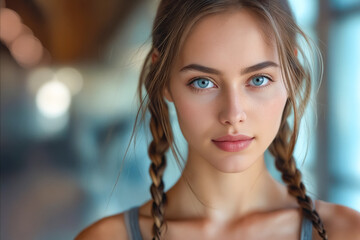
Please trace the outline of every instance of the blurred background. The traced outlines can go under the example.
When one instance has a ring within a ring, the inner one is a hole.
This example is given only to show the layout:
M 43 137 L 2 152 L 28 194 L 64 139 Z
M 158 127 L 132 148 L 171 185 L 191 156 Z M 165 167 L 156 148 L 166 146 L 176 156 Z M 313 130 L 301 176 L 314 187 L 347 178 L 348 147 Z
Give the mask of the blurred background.
M 0 0 L 0 11 L 1 149 L 1 240 L 31 239 L 44 240 L 72 239 L 82 229 L 99 218 L 120 212 L 150 199 L 148 168 L 147 145 L 151 139 L 147 129 L 142 126 L 137 130 L 136 146 L 132 143 L 124 160 L 124 155 L 129 142 L 138 106 L 136 91 L 140 68 L 144 58 L 151 45 L 150 32 L 158 1 L 152 0 L 109 0 L 105 1 L 87 0 Z M 307 112 L 296 149 L 296 156 L 310 193 L 315 198 L 345 205 L 360 211 L 360 22 L 360 0 L 291 0 L 290 2 L 298 23 L 319 47 L 323 55 L 325 68 L 323 82 Z M 181 173 L 169 153 L 169 166 L 165 173 L 166 189 L 172 186 Z M 171 117 L 176 138 L 181 151 L 186 155 L 185 142 L 176 123 L 176 114 L 171 107 Z M 279 174 L 274 169 L 271 157 L 266 154 L 269 170 L 279 179 Z

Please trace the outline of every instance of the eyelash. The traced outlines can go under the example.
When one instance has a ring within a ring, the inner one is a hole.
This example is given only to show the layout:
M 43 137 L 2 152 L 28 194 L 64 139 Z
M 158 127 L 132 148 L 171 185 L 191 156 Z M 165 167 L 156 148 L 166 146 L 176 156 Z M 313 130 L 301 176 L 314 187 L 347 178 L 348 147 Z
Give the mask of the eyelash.
M 189 83 L 187 84 L 191 89 L 192 90 L 197 93 L 200 92 L 205 92 L 210 90 L 211 88 L 206 89 L 197 88 L 193 86 L 193 83 L 198 80 L 203 79 L 207 80 L 211 82 L 216 86 L 216 85 L 213 81 L 206 77 L 196 77 L 192 79 L 191 79 Z M 264 78 L 268 79 L 269 83 L 268 83 L 265 85 L 258 87 L 249 84 L 246 86 L 249 86 L 254 89 L 257 90 L 264 88 L 272 84 L 270 82 L 274 82 L 271 77 L 266 74 L 258 74 L 251 76 L 249 79 L 250 81 L 255 78 L 258 77 L 266 77 Z

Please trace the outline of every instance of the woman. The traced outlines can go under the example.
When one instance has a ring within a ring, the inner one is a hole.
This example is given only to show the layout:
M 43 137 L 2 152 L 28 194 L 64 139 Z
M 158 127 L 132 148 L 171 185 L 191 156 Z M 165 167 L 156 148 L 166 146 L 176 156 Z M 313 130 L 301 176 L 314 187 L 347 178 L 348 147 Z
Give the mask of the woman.
M 153 46 L 145 61 L 140 81 L 139 93 L 142 97 L 141 87 L 145 86 L 147 96 L 142 101 L 142 109 L 151 112 L 150 128 L 154 138 L 149 147 L 149 155 L 152 162 L 150 168 L 152 200 L 143 205 L 120 214 L 102 219 L 82 232 L 76 239 L 349 239 L 360 239 L 360 213 L 346 207 L 311 199 L 307 194 L 293 156 L 300 120 L 310 96 L 312 79 L 308 62 L 296 40 L 299 35 L 308 42 L 306 37 L 295 23 L 286 0 L 265 0 L 261 1 L 247 0 L 162 0 L 159 6 L 152 33 Z M 170 148 L 176 154 L 166 100 L 174 104 L 181 130 L 188 144 L 188 154 L 185 167 L 178 182 L 165 194 L 162 178 L 166 163 L 165 152 Z M 264 161 L 264 152 L 268 149 L 274 157 L 277 169 L 281 172 L 285 185 L 274 180 L 267 170 Z M 292 114 L 294 119 L 289 123 L 288 117 Z

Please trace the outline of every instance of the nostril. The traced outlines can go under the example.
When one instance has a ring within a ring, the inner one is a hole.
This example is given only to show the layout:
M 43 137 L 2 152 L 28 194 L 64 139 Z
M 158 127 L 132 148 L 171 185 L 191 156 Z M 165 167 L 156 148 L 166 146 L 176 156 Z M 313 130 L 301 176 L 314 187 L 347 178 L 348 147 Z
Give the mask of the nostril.
M 230 115 L 223 117 L 222 116 L 221 122 L 225 125 L 234 125 L 243 122 L 247 119 L 247 116 L 245 112 L 241 112 L 234 115 Z

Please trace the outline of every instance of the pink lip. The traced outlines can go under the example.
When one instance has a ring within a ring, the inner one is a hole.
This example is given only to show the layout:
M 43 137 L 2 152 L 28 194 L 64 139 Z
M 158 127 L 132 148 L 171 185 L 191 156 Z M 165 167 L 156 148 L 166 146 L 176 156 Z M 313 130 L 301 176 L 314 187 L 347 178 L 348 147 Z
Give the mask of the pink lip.
M 228 135 L 212 140 L 216 146 L 220 148 L 222 150 L 229 152 L 237 152 L 243 150 L 249 146 L 254 138 L 255 137 L 251 137 L 244 135 Z

